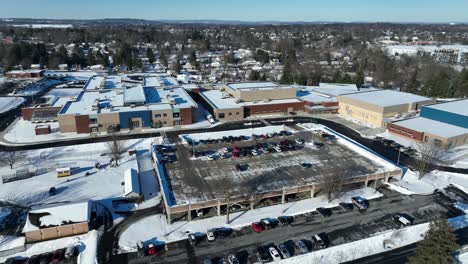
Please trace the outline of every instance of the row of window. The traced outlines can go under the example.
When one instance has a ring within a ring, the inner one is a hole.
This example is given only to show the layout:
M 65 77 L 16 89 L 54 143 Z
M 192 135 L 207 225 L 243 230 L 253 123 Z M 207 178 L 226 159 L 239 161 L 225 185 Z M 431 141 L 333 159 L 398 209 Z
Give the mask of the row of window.
M 218 116 L 218 118 L 225 118 L 225 113 L 219 113 Z M 234 113 L 230 112 L 228 114 L 229 116 L 233 116 L 231 115 Z M 236 115 L 240 115 L 240 112 L 236 112 Z

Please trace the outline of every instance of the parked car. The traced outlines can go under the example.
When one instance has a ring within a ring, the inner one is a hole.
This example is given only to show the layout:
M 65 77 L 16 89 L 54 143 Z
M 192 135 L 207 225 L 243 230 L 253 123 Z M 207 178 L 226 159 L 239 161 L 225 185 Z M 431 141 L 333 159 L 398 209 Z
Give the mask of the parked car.
M 398 224 L 404 226 L 408 226 L 413 224 L 414 220 L 413 218 L 406 214 L 402 214 L 398 213 L 392 216 L 392 219 Z
M 273 260 L 272 257 L 266 247 L 260 246 L 261 247 L 257 247 L 256 254 L 262 261 L 264 263 L 269 262 Z
M 265 229 L 269 229 L 274 228 L 278 225 L 278 220 L 273 218 L 263 218 L 265 219 L 261 219 L 260 221 L 263 225 Z
M 66 248 L 65 253 L 65 258 L 68 259 L 70 258 L 78 255 L 78 248 L 75 246 L 70 246 Z M 142 247 L 143 249 L 143 246 Z
M 212 229 L 210 229 L 206 232 L 207 236 L 207 240 L 210 242 L 214 241 L 216 239 L 215 236 L 214 231 L 216 230 Z
M 281 254 L 284 259 L 292 257 L 291 256 L 291 255 L 289 251 L 285 245 L 286 244 L 282 243 L 278 245 L 278 248 Z
M 339 204 L 345 211 L 351 211 L 355 208 L 354 207 L 352 203 L 347 203 L 343 202 Z
M 301 166 L 304 168 L 311 168 L 312 166 L 312 164 L 310 163 L 301 163 Z
M 313 243 L 315 248 L 318 249 L 322 249 L 327 247 L 327 245 L 323 238 L 321 237 L 323 236 L 318 235 L 314 235 L 312 238 Z
M 40 255 L 34 255 L 30 257 L 26 262 L 26 264 L 39 264 L 40 262 Z
M 290 216 L 280 216 L 277 218 L 279 222 L 283 225 L 287 225 L 291 224 L 294 220 L 294 217 Z
M 188 236 L 188 240 L 191 245 L 195 245 L 202 241 L 203 239 L 203 237 L 199 235 L 193 234 L 195 233 L 190 233 Z
M 228 257 L 228 260 L 230 264 L 240 264 L 239 260 L 237 258 L 234 254 L 230 254 Z
M 308 253 L 308 249 L 304 242 L 301 240 L 299 240 L 295 242 L 296 252 L 298 252 L 302 254 L 304 254 Z
M 213 263 L 211 259 L 209 258 L 205 258 L 203 262 L 203 264 L 212 264 Z
M 254 149 L 251 151 L 251 152 L 253 156 L 258 156 L 260 153 L 258 150 Z
M 255 222 L 251 224 L 251 227 L 253 231 L 257 233 L 261 233 L 263 230 L 263 226 L 262 224 L 258 222 Z
M 213 233 L 216 238 L 223 238 L 227 237 L 232 234 L 233 230 L 233 229 L 225 227 L 221 228 L 218 228 L 214 229 Z
M 236 171 L 240 172 L 243 171 L 242 168 L 243 167 L 239 164 L 237 164 L 235 165 Z
M 64 258 L 65 253 L 65 249 L 61 248 L 63 249 L 58 249 L 54 252 L 52 260 L 52 263 L 57 263 L 61 262 Z
M 320 207 L 316 209 L 318 213 L 319 212 L 323 217 L 330 217 L 332 214 L 332 210 L 330 208 L 326 208 Z
M 153 243 L 149 243 L 147 246 L 147 247 L 146 251 L 147 255 L 155 255 L 156 253 L 156 248 L 154 244 Z
M 39 263 L 42 264 L 49 264 L 51 262 L 53 255 L 53 253 L 47 252 L 49 253 L 44 253 L 40 255 L 40 259 Z
M 278 152 L 282 152 L 282 151 L 281 147 L 277 146 L 276 145 L 273 149 L 277 152 L 280 153 Z
M 281 260 L 281 257 L 277 250 L 273 247 L 269 247 L 269 249 L 268 250 L 273 260 L 274 261 Z
M 315 147 L 320 148 L 324 146 L 324 143 L 314 141 L 314 143 L 313 143 Z
M 302 145 L 304 142 L 304 140 L 302 139 L 297 139 L 296 138 L 295 143 L 298 144 Z
M 4 263 L 5 264 L 23 264 L 27 262 L 28 260 L 27 258 L 19 257 L 10 257 L 12 258 L 8 258 Z
M 353 204 L 360 210 L 366 210 L 369 206 L 368 200 L 362 197 L 358 196 L 351 198 Z

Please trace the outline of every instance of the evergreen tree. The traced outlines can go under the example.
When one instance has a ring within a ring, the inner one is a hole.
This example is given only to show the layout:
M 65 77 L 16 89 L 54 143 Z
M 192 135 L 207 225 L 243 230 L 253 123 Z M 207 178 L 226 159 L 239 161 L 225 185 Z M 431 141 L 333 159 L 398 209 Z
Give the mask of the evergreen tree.
M 87 58 L 87 62 L 88 66 L 95 65 L 96 65 L 97 61 L 94 55 L 92 50 L 88 50 Z
M 446 219 L 441 219 L 430 223 L 430 227 L 423 240 L 417 244 L 415 256 L 411 257 L 408 262 L 411 264 L 447 264 L 454 263 L 456 260 L 453 253 L 459 248 L 459 246 L 456 241 L 456 236 L 453 232 L 453 228 L 451 227 Z
M 252 70 L 251 69 L 249 76 L 249 80 L 256 81 L 260 79 L 260 75 L 258 71 Z
M 149 60 L 150 63 L 153 63 L 155 60 L 155 56 L 153 50 L 151 48 L 147 48 L 146 55 Z
M 293 84 L 294 80 L 294 77 L 292 69 L 291 64 L 287 61 L 284 66 L 282 77 L 280 81 L 281 84 Z

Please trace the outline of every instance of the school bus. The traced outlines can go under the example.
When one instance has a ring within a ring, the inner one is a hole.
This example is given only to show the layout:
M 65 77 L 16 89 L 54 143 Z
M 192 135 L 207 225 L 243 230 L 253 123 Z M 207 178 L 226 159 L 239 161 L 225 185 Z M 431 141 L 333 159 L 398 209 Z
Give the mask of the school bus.
M 72 172 L 71 174 L 71 168 L 69 167 L 64 167 L 62 168 L 57 168 L 56 171 L 57 173 L 57 177 L 64 177 L 71 176 Z

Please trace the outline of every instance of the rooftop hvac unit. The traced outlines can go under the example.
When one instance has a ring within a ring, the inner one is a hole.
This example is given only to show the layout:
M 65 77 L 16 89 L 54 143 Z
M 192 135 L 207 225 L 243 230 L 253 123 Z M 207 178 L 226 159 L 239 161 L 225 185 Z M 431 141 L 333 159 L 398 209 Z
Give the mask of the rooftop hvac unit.
M 176 104 L 176 103 L 174 98 L 170 98 L 169 101 L 170 104 L 172 105 Z
M 238 99 L 234 102 L 239 103 L 243 102 L 240 100 L 242 99 Z
M 130 104 L 131 109 L 132 108 L 136 107 L 136 104 L 132 103 L 133 104 Z
M 229 98 L 230 96 L 228 93 L 224 92 L 222 94 L 222 98 L 225 99 L 225 98 Z

